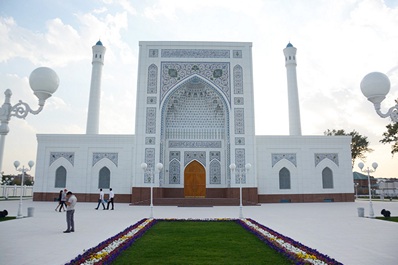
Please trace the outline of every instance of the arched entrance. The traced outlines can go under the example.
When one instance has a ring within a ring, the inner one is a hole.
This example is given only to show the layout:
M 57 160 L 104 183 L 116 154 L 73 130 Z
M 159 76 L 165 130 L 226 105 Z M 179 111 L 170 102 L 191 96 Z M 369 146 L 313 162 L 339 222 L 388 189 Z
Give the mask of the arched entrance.
M 184 196 L 187 197 L 197 197 L 204 198 L 206 195 L 206 172 L 204 167 L 198 162 L 194 160 L 195 161 L 193 161 L 187 165 L 184 171 Z

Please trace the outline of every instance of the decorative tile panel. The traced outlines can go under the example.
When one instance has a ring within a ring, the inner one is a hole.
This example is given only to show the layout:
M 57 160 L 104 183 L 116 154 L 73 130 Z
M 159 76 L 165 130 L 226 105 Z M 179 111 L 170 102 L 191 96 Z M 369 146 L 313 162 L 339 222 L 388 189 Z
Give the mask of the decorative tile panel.
M 151 134 L 155 134 L 156 132 L 156 108 L 154 107 L 148 107 L 146 111 L 146 133 Z
M 221 148 L 221 141 L 169 141 L 169 148 Z
M 210 177 L 209 175 L 210 180 L 210 184 L 221 184 L 221 166 L 219 161 L 217 160 L 212 160 L 214 161 L 210 162 Z
M 163 62 L 161 65 L 161 102 L 169 91 L 169 90 L 180 82 L 184 80 L 188 77 L 196 74 L 202 77 L 219 88 L 228 100 L 229 103 L 231 98 L 230 83 L 230 67 L 229 63 L 212 63 L 198 62 L 194 63 L 190 62 Z
M 285 159 L 289 161 L 295 166 L 297 167 L 297 163 L 296 154 L 294 153 L 274 153 L 270 156 L 272 156 L 272 167 L 274 167 L 274 165 L 280 161 L 280 160 Z
M 244 120 L 244 109 L 242 108 L 236 108 L 234 109 L 235 129 L 235 134 L 243 134 L 245 133 Z
M 169 165 L 169 184 L 180 184 L 180 178 L 181 180 L 180 173 L 180 162 L 174 159 L 174 160 L 171 161 Z
M 158 49 L 149 49 L 149 56 L 150 58 L 154 58 L 158 57 L 159 51 Z
M 235 175 L 235 182 L 236 184 L 240 183 L 239 180 L 239 170 L 241 171 L 240 173 L 242 176 L 242 183 L 246 183 L 245 161 L 245 149 L 241 148 L 236 148 L 235 151 L 235 162 L 236 166 Z
M 156 104 L 157 102 L 157 98 L 155 97 L 147 97 L 147 104 Z
M 328 159 L 329 159 L 333 162 L 338 166 L 339 166 L 339 164 L 338 153 L 316 153 L 314 154 L 314 158 L 315 166 L 316 166 L 323 160 L 327 158 Z
M 157 84 L 158 68 L 155 64 L 151 64 L 148 68 L 148 74 L 147 89 L 147 93 L 150 94 L 156 94 L 157 92 Z
M 145 140 L 145 144 L 148 145 L 155 145 L 155 137 L 146 137 Z
M 73 152 L 51 152 L 50 155 L 50 165 L 58 159 L 62 157 L 64 158 L 72 164 L 72 166 L 74 165 L 74 161 L 75 153 Z
M 170 151 L 169 156 L 169 161 L 172 161 L 174 159 L 178 161 L 180 161 L 181 160 L 180 155 L 180 151 Z
M 185 152 L 184 153 L 184 166 L 185 166 L 193 160 L 196 160 L 202 163 L 203 166 L 206 166 L 206 152 L 204 151 L 187 151 Z
M 243 94 L 243 70 L 241 66 L 240 65 L 236 65 L 233 69 L 233 79 L 234 93 L 237 94 Z
M 242 97 L 235 97 L 234 100 L 234 104 L 237 105 L 244 105 L 244 98 Z
M 147 165 L 147 170 L 144 174 L 144 183 L 151 183 L 151 171 L 154 170 L 155 166 L 155 148 L 146 148 L 145 151 L 145 162 Z
M 118 153 L 111 153 L 99 152 L 95 152 L 93 153 L 92 162 L 92 166 L 93 166 L 99 161 L 105 158 L 109 159 L 111 161 L 117 166 L 118 166 Z
M 245 138 L 243 137 L 235 137 L 235 145 L 245 145 Z
M 233 52 L 233 58 L 242 58 L 242 50 L 233 50 L 232 54 Z
M 161 57 L 164 58 L 230 58 L 230 51 L 228 50 L 205 49 L 162 49 L 161 52 Z
M 221 161 L 220 155 L 220 151 L 211 151 L 210 154 L 210 161 L 215 160 L 213 159 L 218 159 L 216 160 Z

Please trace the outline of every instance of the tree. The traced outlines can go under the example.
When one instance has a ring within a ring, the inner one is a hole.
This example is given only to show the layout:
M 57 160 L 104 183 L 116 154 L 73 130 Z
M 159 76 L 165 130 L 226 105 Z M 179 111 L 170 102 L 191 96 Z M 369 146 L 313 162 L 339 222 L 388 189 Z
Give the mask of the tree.
M 350 133 L 346 133 L 343 129 L 339 130 L 329 130 L 329 129 L 323 133 L 325 134 L 323 135 L 332 136 L 351 136 L 352 140 L 351 141 L 351 148 L 352 166 L 354 166 L 356 158 L 357 159 L 358 158 L 362 160 L 366 159 L 365 153 L 369 151 L 369 153 L 373 151 L 373 149 L 369 148 L 369 141 L 368 141 L 366 136 L 363 136 L 354 130 Z
M 383 137 L 384 137 L 380 142 L 384 144 L 392 144 L 391 149 L 392 156 L 394 153 L 398 153 L 398 123 L 392 123 L 386 126 L 387 130 L 387 131 L 383 133 Z

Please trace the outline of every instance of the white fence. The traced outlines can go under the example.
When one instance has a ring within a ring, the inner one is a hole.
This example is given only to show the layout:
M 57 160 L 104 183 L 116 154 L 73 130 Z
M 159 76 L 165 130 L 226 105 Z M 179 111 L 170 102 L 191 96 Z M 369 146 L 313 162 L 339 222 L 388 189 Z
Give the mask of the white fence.
M 0 185 L 0 197 L 6 198 L 13 197 L 20 197 L 22 191 L 22 196 L 25 197 L 32 197 L 33 195 L 33 186 L 23 186 L 21 190 L 21 186 L 13 185 Z

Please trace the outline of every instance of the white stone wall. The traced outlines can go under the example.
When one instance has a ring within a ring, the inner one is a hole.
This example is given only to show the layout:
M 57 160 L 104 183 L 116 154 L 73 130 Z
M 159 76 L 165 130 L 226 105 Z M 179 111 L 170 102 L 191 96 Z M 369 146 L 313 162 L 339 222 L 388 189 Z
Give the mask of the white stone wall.
M 340 136 L 257 136 L 257 161 L 256 165 L 257 169 L 258 189 L 258 194 L 306 194 L 329 193 L 353 193 L 353 183 L 351 162 L 350 137 Z M 291 189 L 279 189 L 279 172 L 284 166 L 290 171 L 291 185 Z M 322 171 L 325 167 L 329 167 L 333 173 L 333 189 L 324 189 L 322 186 Z M 338 164 L 325 156 L 316 166 L 316 161 L 315 154 L 338 154 Z M 295 154 L 295 159 L 283 158 L 273 165 L 273 154 L 291 154 Z
M 36 164 L 34 192 L 59 192 L 60 188 L 55 188 L 55 174 L 58 167 L 63 166 L 67 172 L 66 188 L 77 193 L 98 193 L 98 182 L 99 170 L 105 166 L 110 170 L 110 186 L 115 193 L 126 194 L 130 194 L 133 183 L 132 166 L 133 154 L 135 143 L 134 135 L 45 135 L 41 134 L 37 135 L 38 145 L 37 159 Z M 93 153 L 98 153 L 103 155 L 102 159 L 93 160 Z M 117 153 L 117 159 L 109 159 L 105 155 Z M 73 159 L 62 157 L 61 153 L 73 154 Z M 51 158 L 51 154 L 60 154 L 58 159 Z

